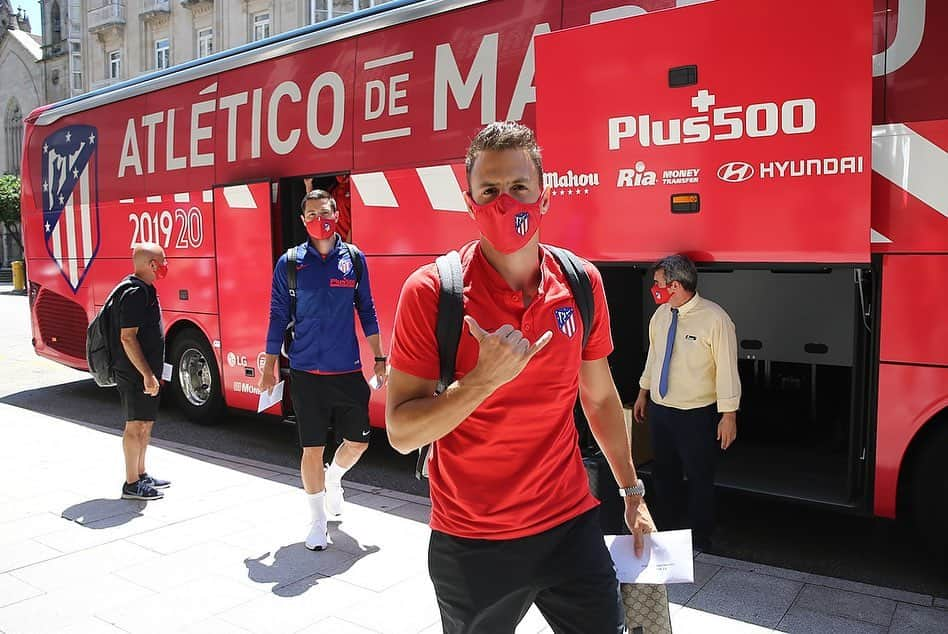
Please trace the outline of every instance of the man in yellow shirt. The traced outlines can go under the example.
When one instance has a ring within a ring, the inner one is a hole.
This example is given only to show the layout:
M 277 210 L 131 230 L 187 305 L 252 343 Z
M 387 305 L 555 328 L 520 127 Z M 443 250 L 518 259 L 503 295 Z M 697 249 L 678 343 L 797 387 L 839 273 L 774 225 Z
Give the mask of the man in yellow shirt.
M 737 363 L 737 344 L 734 324 L 722 308 L 697 294 L 697 270 L 689 258 L 674 254 L 658 262 L 653 269 L 652 297 L 659 305 L 649 323 L 649 349 L 634 413 L 637 422 L 649 420 L 654 453 L 653 474 L 656 498 L 664 512 L 663 527 L 670 528 L 680 514 L 684 500 L 682 475 L 688 478 L 688 525 L 692 529 L 695 547 L 700 550 L 709 550 L 713 525 L 715 468 L 719 450 L 725 450 L 735 441 L 737 432 L 736 416 L 741 394 Z

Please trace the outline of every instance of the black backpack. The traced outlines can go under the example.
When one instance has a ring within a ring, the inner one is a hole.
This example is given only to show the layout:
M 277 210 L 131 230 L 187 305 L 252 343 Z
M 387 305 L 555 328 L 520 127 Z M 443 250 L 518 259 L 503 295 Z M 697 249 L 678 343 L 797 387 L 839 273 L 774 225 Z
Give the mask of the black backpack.
M 116 385 L 114 377 L 115 359 L 115 353 L 114 346 L 121 345 L 117 333 L 114 307 L 119 298 L 128 290 L 137 284 L 127 277 L 120 282 L 111 292 L 99 312 L 87 328 L 86 357 L 89 372 L 99 387 L 112 387 Z
M 440 279 L 440 288 L 436 329 L 436 338 L 439 352 L 440 378 L 437 389 L 439 395 L 455 380 L 457 350 L 463 327 L 463 272 L 459 252 L 452 251 L 437 258 L 436 263 Z M 566 277 L 583 324 L 582 348 L 586 345 L 594 318 L 594 303 L 591 282 L 580 258 L 568 250 L 548 245 L 543 245 L 557 261 Z M 421 479 L 427 476 L 427 465 L 431 444 L 420 447 L 416 468 L 416 478 Z
M 286 270 L 289 296 L 290 300 L 290 321 L 285 330 L 282 351 L 283 356 L 289 357 L 290 344 L 295 338 L 296 305 L 297 299 L 297 246 L 288 249 L 286 254 L 287 258 Z M 362 253 L 355 245 L 343 242 L 348 252 L 353 265 L 356 283 L 355 289 L 357 290 L 362 279 L 363 274 Z M 355 307 L 359 308 L 359 295 L 355 293 Z

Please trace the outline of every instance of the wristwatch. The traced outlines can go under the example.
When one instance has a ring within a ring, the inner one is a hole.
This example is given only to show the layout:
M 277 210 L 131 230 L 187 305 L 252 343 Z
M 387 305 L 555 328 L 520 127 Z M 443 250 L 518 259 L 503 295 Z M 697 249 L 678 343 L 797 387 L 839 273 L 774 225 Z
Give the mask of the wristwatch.
M 619 488 L 619 493 L 620 497 L 631 497 L 635 496 L 644 497 L 645 491 L 644 483 L 641 479 L 637 479 L 635 485 L 631 487 Z
M 381 362 L 387 362 L 387 356 L 377 356 L 374 358 L 376 363 Z

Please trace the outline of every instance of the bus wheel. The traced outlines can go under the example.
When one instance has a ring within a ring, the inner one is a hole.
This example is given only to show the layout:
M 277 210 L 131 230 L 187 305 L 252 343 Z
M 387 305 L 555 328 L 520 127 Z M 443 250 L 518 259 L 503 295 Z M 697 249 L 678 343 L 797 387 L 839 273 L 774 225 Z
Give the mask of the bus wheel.
M 173 367 L 172 388 L 176 401 L 188 419 L 201 425 L 211 425 L 219 423 L 224 406 L 220 374 L 215 356 L 211 348 L 202 334 L 195 329 L 188 329 L 175 336 L 171 343 L 169 358 Z
M 948 424 L 943 424 L 932 433 L 928 435 L 915 457 L 911 483 L 911 513 L 916 527 L 935 556 L 948 561 L 948 507 L 945 502 L 948 498 L 948 479 L 944 474 L 945 463 L 948 458 Z

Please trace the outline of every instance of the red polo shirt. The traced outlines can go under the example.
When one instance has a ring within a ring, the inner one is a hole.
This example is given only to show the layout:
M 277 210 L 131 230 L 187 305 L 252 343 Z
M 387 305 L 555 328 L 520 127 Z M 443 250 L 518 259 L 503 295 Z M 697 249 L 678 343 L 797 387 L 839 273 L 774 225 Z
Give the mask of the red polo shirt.
M 537 534 L 556 526 L 598 505 L 590 490 L 578 446 L 572 411 L 576 400 L 581 361 L 604 358 L 613 351 L 608 312 L 600 273 L 593 265 L 586 263 L 595 302 L 595 317 L 586 347 L 582 350 L 583 325 L 567 281 L 554 257 L 542 250 L 540 291 L 529 307 L 524 307 L 521 293 L 512 290 L 488 262 L 475 241 L 460 250 L 464 274 L 464 311 L 489 332 L 510 323 L 533 342 L 548 330 L 553 330 L 553 340 L 530 361 L 519 377 L 498 389 L 452 432 L 436 442 L 429 467 L 432 507 L 431 528 L 454 536 L 481 539 L 511 539 Z M 405 283 L 398 303 L 391 354 L 391 366 L 413 376 L 433 380 L 439 379 L 439 360 L 435 330 L 440 281 L 435 264 L 417 269 Z M 479 346 L 465 325 L 457 355 L 457 378 L 463 377 L 476 366 Z

